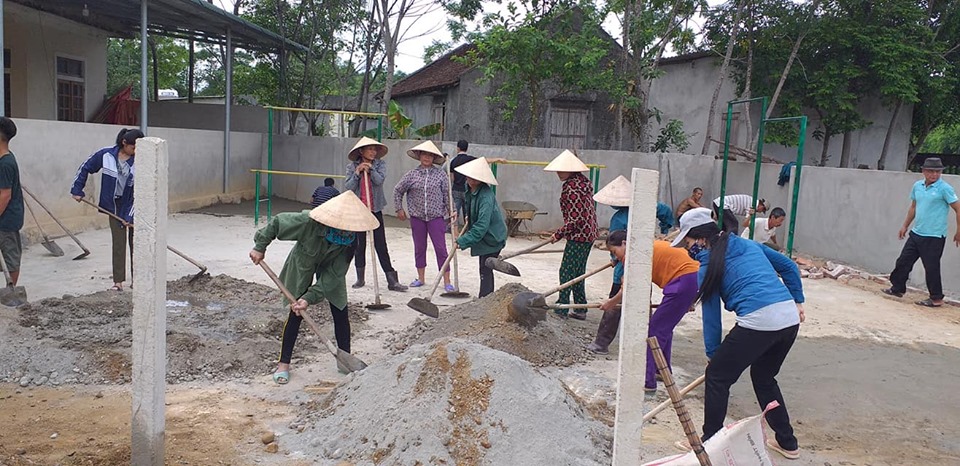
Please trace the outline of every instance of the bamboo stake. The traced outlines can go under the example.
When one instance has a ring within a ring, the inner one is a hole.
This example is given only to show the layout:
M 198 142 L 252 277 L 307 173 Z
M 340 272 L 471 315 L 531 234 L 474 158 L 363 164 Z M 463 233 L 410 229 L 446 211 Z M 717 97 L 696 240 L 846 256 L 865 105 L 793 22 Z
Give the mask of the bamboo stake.
M 647 341 L 666 389 L 669 395 L 682 426 L 687 439 L 701 466 L 712 466 L 711 462 L 705 450 L 687 409 L 673 379 L 665 358 L 656 338 L 651 336 Z

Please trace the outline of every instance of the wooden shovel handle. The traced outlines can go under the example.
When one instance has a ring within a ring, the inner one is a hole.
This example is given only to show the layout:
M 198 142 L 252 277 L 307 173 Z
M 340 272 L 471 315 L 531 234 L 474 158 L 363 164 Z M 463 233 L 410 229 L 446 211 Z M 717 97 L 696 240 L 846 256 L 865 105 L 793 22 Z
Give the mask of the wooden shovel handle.
M 642 417 L 642 421 L 647 422 L 657 415 L 659 413 L 670 406 L 672 403 L 672 399 L 668 399 L 658 405 Z M 685 395 L 700 385 L 705 381 L 705 375 L 702 375 L 680 390 L 679 395 L 683 396 Z
M 559 291 L 579 282 L 584 280 L 589 277 L 607 269 L 614 266 L 615 262 L 611 261 L 603 266 L 592 271 L 590 271 L 582 275 L 560 285 L 542 294 L 542 297 L 546 297 L 551 295 Z
M 63 223 L 56 217 L 53 214 L 46 206 L 23 185 L 21 183 L 21 189 L 37 203 L 58 225 L 72 240 L 74 240 L 83 251 L 88 254 L 90 252 L 71 231 L 67 229 Z
M 286 288 L 271 268 L 267 265 L 265 261 L 261 260 L 259 264 L 264 271 L 271 279 L 280 290 L 284 296 L 292 305 L 297 302 L 297 298 L 293 297 L 292 293 Z M 317 325 L 305 310 L 299 314 L 307 324 L 320 338 L 326 345 L 328 343 Z M 332 351 L 334 355 L 337 352 Z
M 554 239 L 550 238 L 539 243 L 533 246 L 511 253 L 499 256 L 499 260 L 506 260 L 520 255 L 529 253 L 542 247 L 552 243 Z
M 81 198 L 80 201 L 95 208 L 99 211 L 105 214 L 122 223 L 123 225 L 132 227 L 133 225 L 117 215 L 116 214 L 105 209 L 96 204 L 95 204 L 84 198 Z

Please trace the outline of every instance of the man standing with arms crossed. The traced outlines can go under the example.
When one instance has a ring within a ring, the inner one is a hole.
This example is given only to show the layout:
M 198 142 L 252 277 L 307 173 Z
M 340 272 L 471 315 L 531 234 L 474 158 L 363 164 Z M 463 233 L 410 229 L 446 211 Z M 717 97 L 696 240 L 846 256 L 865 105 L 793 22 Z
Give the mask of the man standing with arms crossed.
M 0 116 L 0 249 L 11 276 L 12 285 L 16 285 L 19 277 L 22 248 L 20 232 L 24 222 L 24 202 L 21 188 L 19 171 L 15 156 L 9 149 L 9 142 L 17 134 L 17 127 L 10 118 Z
M 906 283 L 917 259 L 921 260 L 925 270 L 925 275 L 929 298 L 915 303 L 919 305 L 929 307 L 939 307 L 943 305 L 943 296 L 940 268 L 940 262 L 944 248 L 948 231 L 947 222 L 949 207 L 957 214 L 958 230 L 952 241 L 960 248 L 960 205 L 955 191 L 952 186 L 941 179 L 942 172 L 945 168 L 939 158 L 927 158 L 921 168 L 924 179 L 916 182 L 911 189 L 911 205 L 899 234 L 900 240 L 907 239 L 890 277 L 891 287 L 882 291 L 886 294 L 901 298 L 906 291 Z M 911 222 L 914 226 L 908 232 Z

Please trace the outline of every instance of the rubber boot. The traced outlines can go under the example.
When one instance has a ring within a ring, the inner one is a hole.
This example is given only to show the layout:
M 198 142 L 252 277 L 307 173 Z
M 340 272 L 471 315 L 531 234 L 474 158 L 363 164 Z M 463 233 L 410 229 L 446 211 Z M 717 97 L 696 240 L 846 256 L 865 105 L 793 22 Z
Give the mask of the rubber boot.
M 364 279 L 364 275 L 365 267 L 356 267 L 357 281 L 351 286 L 355 289 L 364 287 L 365 283 Z
M 399 283 L 398 274 L 396 270 L 389 272 L 385 273 L 387 279 L 388 285 L 388 289 L 392 291 L 397 291 L 402 292 L 407 291 L 408 287 Z

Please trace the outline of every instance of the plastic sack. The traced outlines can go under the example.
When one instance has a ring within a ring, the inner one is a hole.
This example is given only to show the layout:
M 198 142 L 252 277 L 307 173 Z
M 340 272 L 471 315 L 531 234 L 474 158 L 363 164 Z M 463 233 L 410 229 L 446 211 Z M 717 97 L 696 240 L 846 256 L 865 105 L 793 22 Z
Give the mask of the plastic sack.
M 767 405 L 763 412 L 755 416 L 741 420 L 726 426 L 704 443 L 705 449 L 713 465 L 740 466 L 771 466 L 775 464 L 767 452 L 764 415 L 769 411 L 779 406 L 779 402 L 773 401 Z M 645 466 L 699 466 L 700 464 L 693 451 L 687 453 L 663 458 L 643 464 Z

